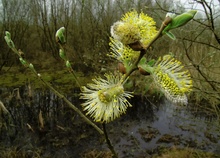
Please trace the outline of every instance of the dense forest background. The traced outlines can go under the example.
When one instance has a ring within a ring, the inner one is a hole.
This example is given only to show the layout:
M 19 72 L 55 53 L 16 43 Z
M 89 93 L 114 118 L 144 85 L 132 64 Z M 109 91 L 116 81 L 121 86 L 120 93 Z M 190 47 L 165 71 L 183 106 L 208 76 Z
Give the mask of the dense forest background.
M 37 65 L 37 68 L 50 70 L 55 69 L 62 68 L 62 63 L 58 55 L 58 47 L 55 41 L 55 32 L 63 25 L 66 29 L 67 42 L 66 47 L 68 55 L 72 62 L 76 71 L 81 71 L 84 73 L 91 73 L 114 69 L 116 64 L 109 58 L 105 55 L 109 52 L 109 44 L 110 28 L 113 23 L 120 19 L 123 14 L 135 8 L 138 12 L 142 11 L 152 17 L 156 22 L 158 29 L 167 12 L 173 12 L 179 14 L 189 9 L 186 4 L 177 3 L 173 0 L 165 0 L 161 1 L 149 0 L 57 0 L 49 0 L 0 0 L 0 41 L 1 45 L 0 50 L 0 73 L 10 73 L 10 67 L 21 66 L 17 58 L 6 45 L 3 37 L 6 30 L 11 32 L 13 40 L 16 46 L 24 52 L 27 59 Z M 200 6 L 195 19 L 185 26 L 172 31 L 177 37 L 175 41 L 165 37 L 157 41 L 153 46 L 148 56 L 156 59 L 160 56 L 171 52 L 176 58 L 185 64 L 192 74 L 194 83 L 194 90 L 191 99 L 197 107 L 205 107 L 202 105 L 210 105 L 207 110 L 215 114 L 219 115 L 220 111 L 219 107 L 220 103 L 220 42 L 220 7 L 220 1 L 208 2 L 203 0 L 199 1 L 194 0 L 186 3 Z

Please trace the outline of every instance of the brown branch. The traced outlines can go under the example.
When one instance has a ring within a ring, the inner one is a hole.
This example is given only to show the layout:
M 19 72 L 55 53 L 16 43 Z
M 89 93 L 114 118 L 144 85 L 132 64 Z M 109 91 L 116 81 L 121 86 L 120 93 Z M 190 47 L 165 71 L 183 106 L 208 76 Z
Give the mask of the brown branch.
M 220 93 L 220 92 L 216 92 L 204 90 L 198 87 L 194 86 L 194 89 L 198 89 L 197 90 L 206 94 L 217 95 L 219 95 L 215 97 L 218 99 L 220 99 L 220 95 L 219 97 Z
M 196 1 L 196 2 L 201 4 L 202 5 L 205 12 L 205 14 L 206 16 L 210 27 L 209 27 L 213 34 L 217 42 L 220 44 L 220 38 L 217 34 L 215 30 L 215 22 L 214 20 L 212 7 L 205 1 Z M 208 11 L 207 9 L 208 7 Z
M 208 81 L 214 84 L 220 85 L 220 82 L 215 80 L 210 80 Z M 193 80 L 196 80 L 201 82 L 205 82 L 205 81 L 199 78 L 197 78 L 193 77 Z
M 210 47 L 214 48 L 218 50 L 220 50 L 220 48 L 218 48 L 218 47 L 204 42 L 198 41 L 195 40 L 198 38 L 201 34 L 202 36 L 202 34 L 206 29 L 205 27 L 202 31 L 201 29 L 201 32 L 197 34 L 199 35 L 195 36 L 193 40 L 192 39 L 182 38 L 177 38 L 179 39 L 188 41 L 192 42 L 191 45 L 190 45 L 191 47 L 192 43 L 196 43 L 206 45 Z
M 219 48 L 216 46 L 203 42 L 199 41 L 195 41 L 191 39 L 183 38 L 182 39 L 182 40 L 189 41 L 193 43 L 196 43 L 206 45 L 210 47 L 214 48 L 218 50 L 220 50 L 220 48 Z M 178 37 L 178 39 L 179 39 L 179 38 Z
M 199 65 L 195 64 L 189 55 L 188 50 L 187 52 L 188 48 L 193 44 L 191 43 L 189 47 L 187 48 L 185 44 L 184 45 L 184 41 L 183 44 L 185 49 L 186 55 L 188 59 L 191 63 L 193 66 L 198 72 L 205 80 L 211 87 L 214 91 L 218 91 L 215 86 L 211 83 L 209 81 L 205 74 L 202 72 Z

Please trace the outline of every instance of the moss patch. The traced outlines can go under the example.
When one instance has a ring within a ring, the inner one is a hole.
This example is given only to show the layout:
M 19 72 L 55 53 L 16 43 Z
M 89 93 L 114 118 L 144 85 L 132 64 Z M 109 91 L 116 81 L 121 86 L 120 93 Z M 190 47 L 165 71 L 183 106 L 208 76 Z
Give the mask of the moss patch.
M 43 88 L 44 84 L 40 81 L 36 75 L 32 73 L 29 69 L 25 68 L 21 70 L 17 67 L 13 67 L 9 69 L 11 70 L 5 71 L 1 71 L 0 86 L 1 87 L 17 87 L 25 85 L 30 83 L 31 85 L 34 89 Z M 39 72 L 41 75 L 44 81 L 51 83 L 52 85 L 60 90 L 64 91 L 68 91 L 72 89 L 79 88 L 79 87 L 74 79 L 73 75 L 66 70 L 44 70 Z M 82 85 L 84 85 L 90 81 L 90 77 L 85 77 L 82 73 L 78 72 L 76 74 L 77 77 L 80 81 Z

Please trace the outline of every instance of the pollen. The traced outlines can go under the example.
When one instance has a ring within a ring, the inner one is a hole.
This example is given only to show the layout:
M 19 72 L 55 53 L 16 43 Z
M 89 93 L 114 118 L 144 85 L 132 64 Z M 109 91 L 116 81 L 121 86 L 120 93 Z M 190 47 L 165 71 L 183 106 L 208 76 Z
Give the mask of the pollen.
M 154 67 L 153 77 L 155 82 L 168 99 L 175 103 L 180 103 L 187 104 L 187 100 L 186 93 L 188 93 L 192 91 L 192 86 L 193 88 L 191 76 L 188 70 L 184 70 L 184 68 L 181 62 L 175 59 L 169 55 L 165 55 L 163 58 L 159 58 Z
M 155 24 L 156 24 L 154 20 L 146 14 L 145 15 L 142 11 L 140 14 L 136 11 L 134 10 L 125 14 L 124 14 L 120 21 L 117 22 L 112 25 L 111 30 L 111 34 L 113 38 L 118 40 L 122 42 L 124 44 L 130 44 L 139 41 L 144 45 L 146 45 L 153 39 L 157 32 Z

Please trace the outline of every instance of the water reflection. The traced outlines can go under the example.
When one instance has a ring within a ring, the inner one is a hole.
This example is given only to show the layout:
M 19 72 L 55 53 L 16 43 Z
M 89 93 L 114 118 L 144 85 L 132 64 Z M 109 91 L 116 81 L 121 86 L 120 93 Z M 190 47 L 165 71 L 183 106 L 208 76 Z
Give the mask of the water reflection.
M 119 150 L 125 150 L 120 153 L 123 155 L 127 153 L 129 157 L 133 148 L 134 151 L 144 152 L 156 149 L 160 147 L 169 147 L 173 146 L 180 147 L 190 147 L 220 154 L 220 133 L 219 135 L 220 128 L 218 120 L 207 121 L 205 117 L 195 117 L 189 110 L 189 108 L 182 106 L 177 106 L 172 104 L 166 100 L 160 102 L 158 106 L 160 108 L 150 111 L 154 111 L 153 115 L 145 110 L 139 110 L 138 115 L 143 117 L 138 120 L 129 120 L 128 126 L 124 122 L 120 125 L 124 126 L 114 130 L 119 134 L 121 131 L 121 129 L 126 132 L 125 136 L 116 141 L 118 151 Z M 147 106 L 150 108 L 147 103 L 140 105 L 138 102 L 135 106 Z M 149 115 L 151 119 L 146 119 L 145 115 Z M 132 113 L 130 111 L 129 115 L 132 115 Z
M 91 149 L 108 149 L 102 137 L 91 127 L 84 122 L 75 112 L 68 108 L 62 100 L 48 90 L 37 90 L 30 92 L 28 86 L 24 86 L 16 89 L 12 88 L 2 88 L 0 94 L 0 98 L 9 112 L 9 114 L 1 113 L 0 139 L 2 146 L 18 146 L 26 150 L 35 150 L 40 151 L 42 157 L 52 156 L 57 157 L 64 155 L 72 157 L 75 156 L 79 157 L 81 153 Z M 190 147 L 220 154 L 220 135 L 219 122 L 214 120 L 208 122 L 205 117 L 196 117 L 191 113 L 187 107 L 173 105 L 169 102 L 165 100 L 161 101 L 154 105 L 148 100 L 136 97 L 131 101 L 133 106 L 129 109 L 126 115 L 122 115 L 122 117 L 111 123 L 107 124 L 107 128 L 113 143 L 116 147 L 116 151 L 123 157 L 133 157 L 139 154 L 146 155 L 146 152 L 152 151 L 161 147 L 171 146 Z M 80 108 L 80 101 L 77 96 L 80 91 L 74 90 L 75 95 L 69 95 L 68 98 L 73 104 Z M 40 124 L 39 115 L 41 111 L 44 124 L 43 129 Z

